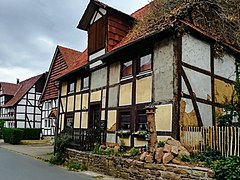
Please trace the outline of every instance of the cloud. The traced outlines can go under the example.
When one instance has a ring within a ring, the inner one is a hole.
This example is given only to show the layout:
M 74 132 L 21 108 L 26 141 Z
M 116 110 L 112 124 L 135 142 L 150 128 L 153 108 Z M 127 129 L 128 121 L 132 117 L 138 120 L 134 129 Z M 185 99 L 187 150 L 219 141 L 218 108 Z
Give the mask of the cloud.
M 15 67 L 13 67 L 9 69 L 4 68 L 0 67 L 0 79 L 5 81 L 2 82 L 16 83 L 16 79 L 19 78 L 20 80 L 21 81 L 29 78 L 38 74 L 40 74 L 43 72 L 37 72 L 39 73 L 33 72 L 32 71 L 25 68 Z M 27 73 L 27 77 L 26 75 Z
M 8 81 L 15 82 L 16 78 L 28 78 L 38 73 L 47 71 L 51 62 L 57 44 L 82 51 L 87 47 L 87 33 L 76 28 L 76 27 L 90 0 L 53 0 L 49 1 L 43 0 L 1 0 L 0 11 L 0 81 Z M 105 3 L 126 13 L 131 13 L 143 6 L 149 1 L 147 0 L 101 0 Z

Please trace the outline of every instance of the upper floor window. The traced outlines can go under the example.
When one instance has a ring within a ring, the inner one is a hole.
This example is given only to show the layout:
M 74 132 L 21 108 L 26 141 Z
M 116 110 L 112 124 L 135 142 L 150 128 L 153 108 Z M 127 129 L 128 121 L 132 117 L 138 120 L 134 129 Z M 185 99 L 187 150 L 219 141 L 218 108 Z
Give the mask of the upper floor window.
M 3 106 L 4 104 L 4 96 L 0 96 L 0 106 Z
M 73 93 L 75 89 L 75 82 L 74 81 L 70 81 L 68 84 L 68 93 Z
M 147 71 L 150 71 L 152 68 L 152 54 L 146 54 L 148 55 L 141 56 L 139 59 L 139 73 Z
M 125 77 L 132 76 L 133 72 L 133 68 L 132 64 L 133 66 L 133 61 L 131 60 L 123 63 L 122 64 L 121 77 L 124 78 Z
M 81 83 L 82 81 L 81 86 L 82 88 L 80 89 L 88 89 L 89 87 L 89 76 L 85 77 L 83 77 Z

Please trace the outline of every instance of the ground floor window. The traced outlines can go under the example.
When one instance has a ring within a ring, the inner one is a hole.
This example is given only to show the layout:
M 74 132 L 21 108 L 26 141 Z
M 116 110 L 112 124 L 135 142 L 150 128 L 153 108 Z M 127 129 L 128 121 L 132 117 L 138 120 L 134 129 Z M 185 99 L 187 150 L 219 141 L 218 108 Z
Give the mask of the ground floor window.
M 125 112 L 120 112 L 120 119 L 119 117 L 120 123 L 120 128 L 118 129 L 125 130 L 130 130 L 131 126 L 131 115 L 130 111 L 123 111 Z
M 70 113 L 66 114 L 66 128 L 71 129 L 73 129 L 73 113 Z
M 142 130 L 140 131 L 147 130 L 147 120 L 146 111 L 144 110 L 140 111 L 137 111 L 137 121 L 136 130 Z

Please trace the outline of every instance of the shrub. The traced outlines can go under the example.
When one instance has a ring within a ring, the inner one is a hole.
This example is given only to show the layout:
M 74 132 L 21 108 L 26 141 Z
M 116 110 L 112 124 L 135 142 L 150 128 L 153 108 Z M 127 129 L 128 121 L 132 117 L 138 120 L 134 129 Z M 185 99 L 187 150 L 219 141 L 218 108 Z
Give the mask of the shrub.
M 63 134 L 59 135 L 59 136 L 55 138 L 54 151 L 54 156 L 50 159 L 50 163 L 53 164 L 59 165 L 64 163 L 66 158 L 65 152 L 67 147 L 69 144 L 71 139 L 69 135 L 65 134 Z
M 164 141 L 158 141 L 158 147 L 164 147 L 165 143 Z
M 3 132 L 3 134 L 4 142 L 12 144 L 20 144 L 21 138 L 22 140 L 23 131 L 21 129 L 13 128 L 5 128 Z
M 23 130 L 23 135 L 22 139 L 25 140 L 39 140 L 40 138 L 40 133 L 43 131 L 39 128 L 18 128 L 22 130 Z
M 64 154 L 56 153 L 55 154 L 55 155 L 51 157 L 49 162 L 52 164 L 59 165 L 63 164 L 65 161 L 65 155 Z
M 211 166 L 215 172 L 216 179 L 223 180 L 240 179 L 240 157 L 227 157 L 227 158 L 220 160 L 215 161 Z
M 2 135 L 4 126 L 5 121 L 4 120 L 0 120 L 0 139 L 4 138 L 3 137 L 3 133 Z
M 73 163 L 69 163 L 67 166 L 68 170 L 71 171 L 79 171 L 81 167 L 81 165 L 79 164 Z
M 212 164 L 213 161 L 219 160 L 223 159 L 223 158 L 220 151 L 215 150 L 210 148 L 211 147 L 207 147 L 206 149 L 207 150 L 197 155 L 197 158 L 201 161 L 202 161 L 206 162 L 206 166 L 207 164 L 208 166 Z
M 180 157 L 181 161 L 186 162 L 191 162 L 192 160 L 192 158 L 188 155 L 183 155 Z
M 136 156 L 140 154 L 138 149 L 137 149 L 133 147 L 133 148 L 130 149 L 130 155 L 132 156 Z

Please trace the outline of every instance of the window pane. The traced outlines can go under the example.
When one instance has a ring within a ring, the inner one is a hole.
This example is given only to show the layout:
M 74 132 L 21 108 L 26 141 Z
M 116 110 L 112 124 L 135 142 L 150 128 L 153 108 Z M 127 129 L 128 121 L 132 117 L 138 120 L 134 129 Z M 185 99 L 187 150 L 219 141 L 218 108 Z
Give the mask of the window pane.
M 122 112 L 120 115 L 120 129 L 125 130 L 130 130 L 130 112 Z
M 145 112 L 143 111 L 137 113 L 139 114 L 137 115 L 138 119 L 137 130 L 147 130 L 147 117 Z
M 130 61 L 128 61 L 122 64 L 122 77 L 124 77 L 132 75 L 132 60 Z
M 83 77 L 82 89 L 90 87 L 89 86 L 89 77 L 85 77 L 84 79 Z
M 140 72 L 151 70 L 151 65 L 152 67 L 151 62 L 151 60 L 152 54 L 147 54 L 149 55 L 142 56 L 140 59 L 140 70 L 139 68 Z
M 70 82 L 69 88 L 69 92 L 73 92 L 74 90 L 75 83 L 73 81 L 71 84 Z
M 67 118 L 66 128 L 73 128 L 73 118 Z

